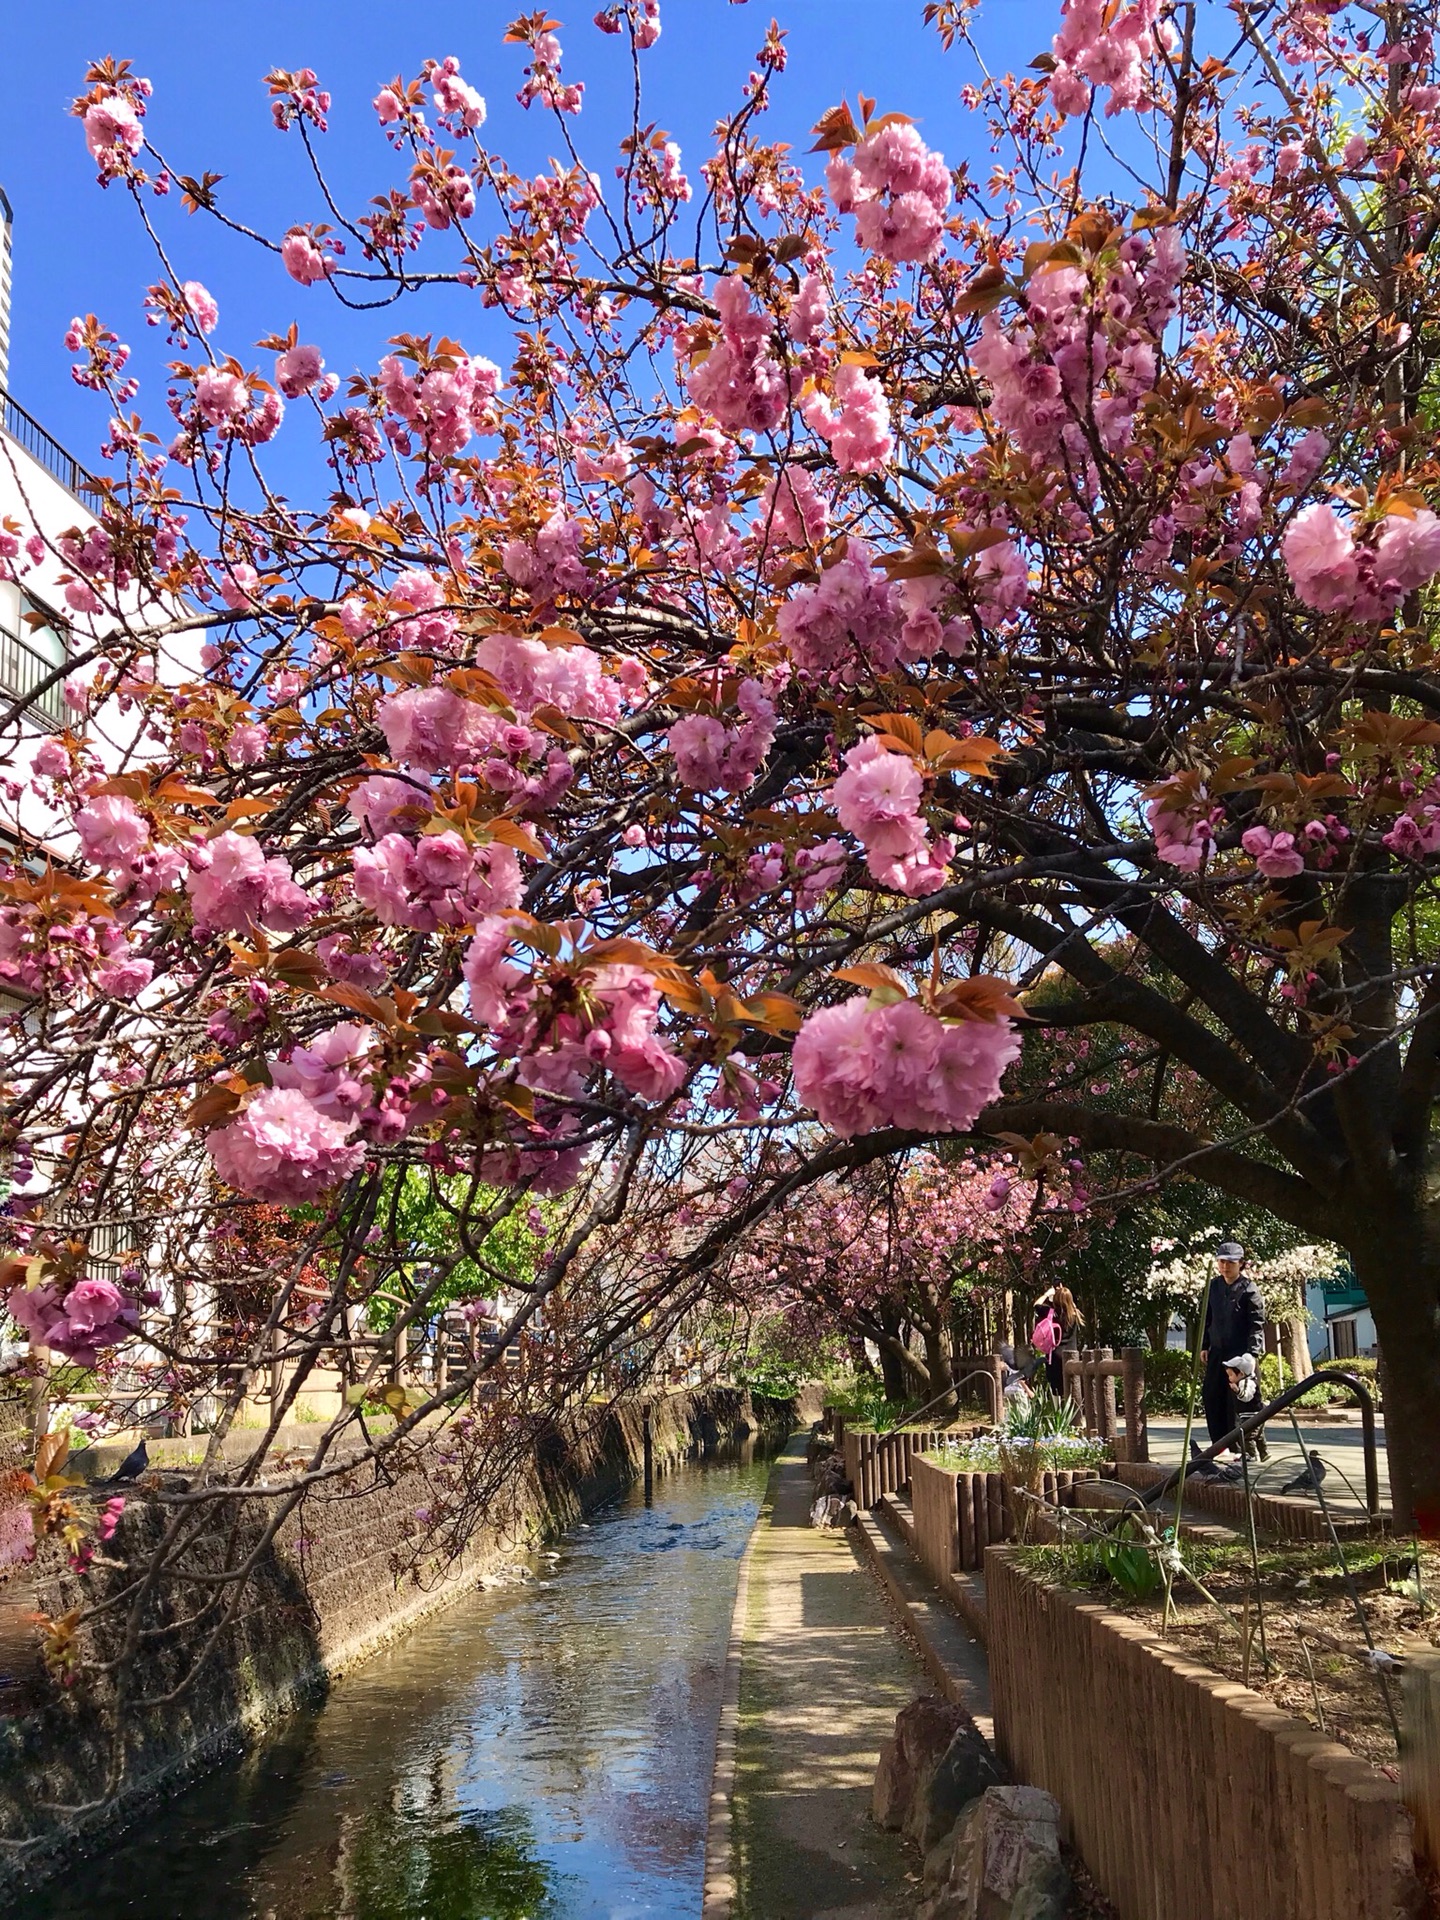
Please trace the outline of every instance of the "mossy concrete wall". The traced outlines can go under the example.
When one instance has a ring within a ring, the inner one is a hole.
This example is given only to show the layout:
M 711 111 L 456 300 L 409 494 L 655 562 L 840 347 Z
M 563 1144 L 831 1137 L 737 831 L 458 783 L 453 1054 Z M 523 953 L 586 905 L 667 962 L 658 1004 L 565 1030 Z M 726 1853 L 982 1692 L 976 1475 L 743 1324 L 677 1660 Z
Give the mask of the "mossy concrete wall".
M 501 1487 L 457 1559 L 428 1577 L 413 1568 L 416 1513 L 437 1503 L 436 1475 L 449 1471 L 433 1455 L 383 1481 L 367 1463 L 309 1492 L 271 1542 L 265 1544 L 266 1501 L 219 1502 L 188 1565 L 189 1580 L 158 1585 L 144 1613 L 148 1640 L 136 1651 L 125 1644 L 129 1597 L 176 1511 L 141 1490 L 131 1497 L 109 1556 L 122 1565 L 77 1577 L 57 1550 L 44 1549 L 30 1575 L 0 1591 L 0 1774 L 0 1898 L 51 1871 L 67 1851 L 133 1819 L 151 1796 L 209 1763 L 431 1612 L 452 1602 L 499 1562 L 559 1531 L 635 1482 L 643 1473 L 647 1419 L 656 1471 L 701 1448 L 751 1433 L 778 1438 L 818 1413 L 818 1395 L 787 1403 L 760 1401 L 739 1390 L 718 1388 L 623 1405 L 547 1430 Z M 39 1611 L 55 1619 L 99 1599 L 117 1602 L 82 1634 L 91 1676 L 67 1691 L 41 1673 L 26 1618 Z M 231 1587 L 203 1582 L 255 1558 L 237 1616 L 222 1624 L 217 1611 Z M 196 1617 L 208 1594 L 216 1596 L 216 1614 Z M 204 1652 L 198 1676 L 181 1687 Z

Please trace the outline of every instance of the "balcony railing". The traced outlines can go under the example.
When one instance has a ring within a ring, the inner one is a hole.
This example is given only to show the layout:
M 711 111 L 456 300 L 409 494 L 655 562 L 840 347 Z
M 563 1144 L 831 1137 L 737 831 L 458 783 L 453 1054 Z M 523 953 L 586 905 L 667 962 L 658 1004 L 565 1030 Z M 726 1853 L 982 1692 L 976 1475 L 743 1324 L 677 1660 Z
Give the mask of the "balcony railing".
M 32 699 L 35 691 L 56 672 L 56 663 L 38 652 L 19 636 L 0 625 L 0 706 L 8 708 L 17 700 L 27 701 L 26 719 L 52 731 L 64 728 L 68 717 L 63 690 L 63 680 L 57 680 Z
M 54 477 L 88 510 L 98 514 L 104 502 L 104 493 L 93 477 L 7 392 L 0 390 L 0 428 Z

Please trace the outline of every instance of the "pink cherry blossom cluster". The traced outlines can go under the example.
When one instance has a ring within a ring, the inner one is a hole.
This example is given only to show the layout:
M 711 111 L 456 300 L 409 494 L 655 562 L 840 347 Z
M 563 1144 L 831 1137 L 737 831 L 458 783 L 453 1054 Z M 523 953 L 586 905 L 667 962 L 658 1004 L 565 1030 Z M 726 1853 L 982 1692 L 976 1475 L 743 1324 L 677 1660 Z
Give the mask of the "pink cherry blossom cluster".
M 219 316 L 218 304 L 202 283 L 192 280 L 184 283 L 182 290 L 186 307 L 202 335 L 210 335 L 218 324 Z
M 1064 0 L 1061 31 L 1054 37 L 1050 93 L 1056 109 L 1064 115 L 1082 115 L 1089 107 L 1094 86 L 1109 88 L 1106 115 L 1129 111 L 1147 111 L 1152 103 L 1148 69 L 1158 43 L 1168 48 L 1173 37 L 1168 26 L 1161 24 L 1162 0 L 1139 0 L 1117 9 L 1111 0 Z
M 127 92 L 111 92 L 87 103 L 76 103 L 82 118 L 87 149 L 97 164 L 102 183 L 120 173 L 139 152 L 145 138 L 141 122 L 145 112 L 144 99 L 150 92 L 150 82 L 140 80 L 133 83 Z
M 765 540 L 767 545 L 786 544 L 790 546 L 815 549 L 823 545 L 828 533 L 829 513 L 828 503 L 806 468 L 788 464 L 782 471 L 765 484 L 756 521 L 757 536 Z
M 452 829 L 411 840 L 399 832 L 385 832 L 373 847 L 359 846 L 352 852 L 354 888 L 357 900 L 381 925 L 410 927 L 420 931 L 471 926 L 494 911 L 518 906 L 523 893 L 523 880 L 517 856 L 511 848 L 495 843 L 473 846 Z
M 1242 848 L 1255 859 L 1259 872 L 1271 879 L 1288 878 L 1303 872 L 1305 867 L 1304 851 L 1295 834 L 1287 830 L 1273 831 L 1261 824 L 1244 831 L 1241 837 Z
M 544 810 L 564 791 L 574 776 L 568 759 L 540 730 L 510 720 L 442 686 L 408 689 L 382 702 L 376 715 L 394 760 L 420 773 L 463 773 L 480 778 L 492 791 L 508 793 L 535 810 Z M 429 794 L 384 775 L 364 781 L 350 797 L 349 808 L 377 836 L 393 828 L 396 811 L 419 807 L 421 815 L 429 812 Z
M 506 575 L 528 593 L 535 607 L 551 605 L 561 594 L 586 598 L 596 585 L 580 554 L 582 524 L 557 507 L 532 540 L 513 539 L 503 544 L 500 555 Z
M 488 753 L 502 754 L 510 748 L 503 716 L 441 685 L 407 688 L 384 699 L 375 714 L 393 760 L 423 773 L 436 774 L 477 766 Z M 532 737 L 526 728 L 523 740 L 515 744 L 528 753 Z
M 517 1057 L 519 1079 L 537 1092 L 572 1100 L 583 1096 L 589 1077 L 602 1068 L 633 1094 L 650 1101 L 668 1100 L 682 1084 L 686 1069 L 685 1059 L 666 1045 L 656 1030 L 662 998 L 647 971 L 627 963 L 600 967 L 591 975 L 579 1005 L 560 1012 L 544 1011 L 519 969 L 506 956 L 511 931 L 502 917 L 483 921 L 466 952 L 463 968 L 475 1017 L 488 1023 L 499 1047 Z
M 381 602 L 366 601 L 354 594 L 342 602 L 339 617 L 346 634 L 358 640 L 381 629 L 395 648 L 442 655 L 451 650 L 457 626 L 452 590 L 433 573 L 414 568 L 397 575 Z
M 302 285 L 314 285 L 330 276 L 335 270 L 336 256 L 343 248 L 331 235 L 322 240 L 318 230 L 297 225 L 288 231 L 281 244 L 282 263 L 292 278 Z
M 279 855 L 267 858 L 257 839 L 228 829 L 209 841 L 186 849 L 187 873 L 185 883 L 190 894 L 196 925 L 216 933 L 250 934 L 257 926 L 279 932 L 292 932 L 308 922 L 318 909 L 304 889 L 295 883 L 289 864 Z
M 775 731 L 775 705 L 761 682 L 747 677 L 736 692 L 736 704 L 745 718 L 737 728 L 712 715 L 690 714 L 673 723 L 666 742 L 675 759 L 677 776 L 685 786 L 702 791 L 742 792 L 752 784 L 767 756 Z
M 331 93 L 318 86 L 318 74 L 306 66 L 292 73 L 276 70 L 267 77 L 271 93 L 271 113 L 274 126 L 283 133 L 299 120 L 308 122 L 320 132 L 327 131 L 327 118 L 331 105 Z
M 1195 873 L 1216 846 L 1213 830 L 1214 812 L 1203 785 L 1192 793 L 1180 788 L 1152 797 L 1145 809 L 1147 823 L 1155 840 L 1157 857 L 1184 872 Z
M 606 676 L 600 656 L 583 644 L 547 643 L 544 639 L 497 632 L 487 636 L 475 651 L 475 664 L 494 677 L 520 716 L 527 717 L 541 706 L 552 706 L 573 720 L 613 723 L 620 715 L 624 681 Z
M 486 103 L 477 90 L 462 78 L 458 56 L 450 55 L 442 61 L 426 60 L 423 70 L 431 83 L 436 115 L 456 131 L 476 132 L 486 120 Z
M 1440 573 L 1440 517 L 1425 508 L 1385 516 L 1371 545 L 1356 541 L 1354 524 L 1325 503 L 1315 503 L 1296 514 L 1283 538 L 1282 552 L 1292 583 L 1301 600 L 1316 611 L 1340 613 L 1362 623 L 1389 618 L 1406 594 L 1419 589 Z
M 1019 1055 L 1020 1043 L 1008 1018 L 945 1023 L 911 999 L 877 1007 L 864 994 L 809 1015 L 793 1042 L 792 1067 L 797 1094 L 829 1129 L 845 1139 L 891 1126 L 931 1133 L 965 1131 L 997 1095 L 1005 1068 Z
M 1090 414 L 1107 449 L 1119 454 L 1131 441 L 1136 410 L 1155 384 L 1158 341 L 1173 313 L 1186 259 L 1172 227 L 1161 227 L 1150 240 L 1140 233 L 1125 237 L 1104 279 L 1096 283 L 1082 269 L 1066 264 L 1043 267 L 1027 280 L 1024 316 L 1008 328 L 996 311 L 987 315 L 980 338 L 971 351 L 972 365 L 989 382 L 993 415 L 1022 451 L 1045 458 L 1063 447 L 1087 473 L 1094 467 L 1081 422 Z
M 191 854 L 174 844 L 156 843 L 148 820 L 126 795 L 99 793 L 85 800 L 73 817 L 83 857 L 106 872 L 125 891 L 128 904 L 133 910 L 179 884 Z
M 51 1347 L 82 1367 L 94 1367 L 102 1350 L 122 1343 L 140 1331 L 139 1309 L 109 1280 L 83 1277 L 62 1295 L 53 1284 L 13 1286 L 5 1302 L 11 1318 L 24 1328 L 32 1344 Z
M 822 339 L 830 320 L 830 302 L 824 279 L 819 273 L 807 273 L 802 279 L 793 299 L 786 320 L 786 329 L 792 340 L 803 346 L 814 346 Z
M 898 594 L 884 575 L 872 565 L 869 548 L 854 536 L 847 541 L 843 555 L 824 569 L 817 584 L 798 589 L 782 606 L 777 619 L 778 632 L 798 670 L 818 681 L 856 685 L 892 670 L 900 658 L 903 614 Z
M 316 1201 L 359 1169 L 365 1157 L 364 1143 L 353 1139 L 355 1120 L 324 1115 L 299 1088 L 277 1086 L 256 1092 L 236 1119 L 210 1131 L 205 1142 L 218 1176 L 236 1190 L 279 1204 L 300 1205 Z
M 793 859 L 796 882 L 796 903 L 802 910 L 816 904 L 841 882 L 851 858 L 841 841 L 832 836 L 812 846 L 796 850 Z
M 869 736 L 848 750 L 843 770 L 828 796 L 843 826 L 857 837 L 865 849 L 868 869 L 880 884 L 917 898 L 944 886 L 954 844 L 944 836 L 931 843 L 928 828 L 919 811 L 925 786 L 920 767 L 907 755 L 887 750 L 875 736 Z
M 776 428 L 784 417 L 791 399 L 792 379 L 771 351 L 772 321 L 768 313 L 753 306 L 748 285 L 738 273 L 719 281 L 714 296 L 720 319 L 720 333 L 704 358 L 692 365 L 685 381 L 692 398 L 728 430 L 767 432 Z
M 207 1133 L 206 1145 L 219 1176 L 230 1186 L 264 1200 L 293 1205 L 319 1200 L 362 1165 L 367 1143 L 392 1144 L 435 1117 L 447 1097 L 429 1083 L 425 1064 L 408 1076 L 386 1076 L 375 1055 L 373 1030 L 347 1021 L 267 1062 L 271 1085 L 252 1094 L 235 1118 Z
M 322 384 L 322 376 L 325 363 L 319 348 L 313 344 L 298 343 L 278 356 L 275 363 L 275 381 L 282 395 L 288 399 L 297 399 Z
M 926 147 L 916 127 L 908 121 L 887 116 L 857 144 L 852 162 L 837 154 L 827 166 L 827 183 L 838 211 L 855 213 L 857 240 L 862 247 L 896 263 L 923 262 L 933 259 L 942 247 L 944 214 L 951 197 L 951 179 L 941 154 Z
M 561 46 L 554 32 L 542 29 L 531 35 L 528 42 L 532 58 L 525 70 L 526 78 L 516 100 L 528 110 L 537 100 L 558 113 L 577 114 L 581 111 L 584 82 L 564 83 L 561 76 Z
M 73 317 L 64 337 L 64 346 L 68 352 L 83 355 L 83 359 L 70 369 L 72 380 L 86 389 L 98 392 L 111 386 L 128 362 L 131 350 L 112 329 L 105 327 L 95 315 Z M 132 379 L 113 389 L 115 399 L 122 404 L 132 398 L 138 390 L 138 380 Z
M 784 1090 L 776 1080 L 759 1078 L 732 1058 L 724 1063 L 709 1094 L 709 1105 L 718 1112 L 732 1113 L 742 1125 L 752 1124 L 760 1118 L 763 1110 L 774 1105 Z
M 447 231 L 454 222 L 468 221 L 474 215 L 476 202 L 474 181 L 464 167 L 453 161 L 444 165 L 426 155 L 416 162 L 411 175 L 411 201 L 420 211 L 432 231 Z
M 1417 860 L 1440 851 L 1440 779 L 1435 779 L 1416 792 L 1410 782 L 1404 783 L 1406 803 L 1394 824 L 1383 837 L 1383 844 L 1399 857 L 1411 860 Z
M 433 459 L 451 458 L 463 451 L 474 433 L 493 433 L 498 426 L 497 397 L 504 383 L 499 367 L 481 355 L 461 359 L 453 366 L 436 366 L 422 373 L 413 372 L 398 356 L 388 355 L 379 362 L 379 391 L 392 418 L 386 422 L 387 436 L 403 456 L 412 452 L 412 435 Z
M 801 411 L 807 425 L 829 443 L 839 471 L 864 475 L 881 471 L 892 460 L 895 445 L 888 405 L 881 383 L 858 364 L 845 361 L 837 368 L 833 378 L 834 402 L 816 390 L 802 402 Z

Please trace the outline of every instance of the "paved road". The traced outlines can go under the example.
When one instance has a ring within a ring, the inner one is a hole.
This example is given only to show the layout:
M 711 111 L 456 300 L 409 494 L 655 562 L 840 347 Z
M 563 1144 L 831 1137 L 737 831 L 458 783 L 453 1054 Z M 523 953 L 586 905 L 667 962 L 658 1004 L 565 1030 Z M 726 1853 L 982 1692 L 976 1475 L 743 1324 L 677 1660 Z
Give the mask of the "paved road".
M 1363 1510 L 1364 1474 L 1362 1436 L 1358 1421 L 1353 1425 L 1308 1424 L 1300 1418 L 1300 1431 L 1305 1449 L 1319 1451 L 1329 1470 L 1324 1486 L 1327 1499 L 1336 1510 Z M 1300 1471 L 1300 1452 L 1288 1420 L 1283 1415 L 1266 1425 L 1271 1458 L 1252 1473 L 1252 1483 L 1259 1491 L 1276 1492 Z M 1179 1463 L 1185 1421 L 1179 1416 L 1153 1416 L 1149 1422 L 1151 1460 L 1168 1466 Z M 1391 1503 L 1383 1420 L 1377 1423 L 1377 1459 L 1382 1507 Z M 1194 1434 L 1203 1447 L 1208 1439 L 1202 1417 L 1196 1419 Z

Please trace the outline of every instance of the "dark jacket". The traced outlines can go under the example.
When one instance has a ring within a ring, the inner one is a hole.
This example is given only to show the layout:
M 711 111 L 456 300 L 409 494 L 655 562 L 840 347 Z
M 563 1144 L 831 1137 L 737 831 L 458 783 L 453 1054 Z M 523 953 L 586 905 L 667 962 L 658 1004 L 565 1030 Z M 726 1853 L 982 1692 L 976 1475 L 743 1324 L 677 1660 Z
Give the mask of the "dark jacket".
M 1218 1276 L 1212 1281 L 1202 1346 L 1208 1351 L 1210 1367 L 1218 1367 L 1239 1354 L 1248 1352 L 1259 1358 L 1264 1352 L 1265 1313 L 1260 1293 L 1255 1283 L 1243 1275 L 1231 1286 Z

